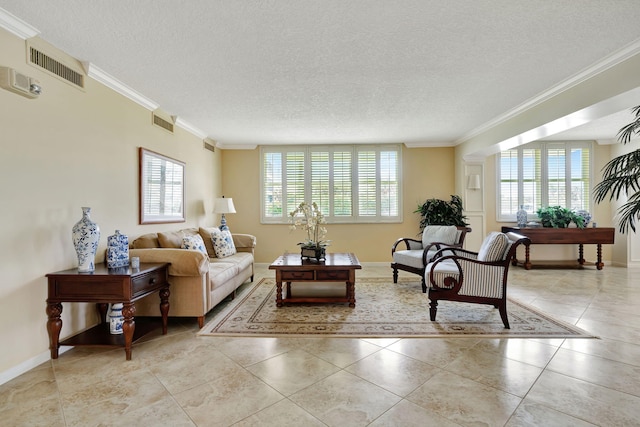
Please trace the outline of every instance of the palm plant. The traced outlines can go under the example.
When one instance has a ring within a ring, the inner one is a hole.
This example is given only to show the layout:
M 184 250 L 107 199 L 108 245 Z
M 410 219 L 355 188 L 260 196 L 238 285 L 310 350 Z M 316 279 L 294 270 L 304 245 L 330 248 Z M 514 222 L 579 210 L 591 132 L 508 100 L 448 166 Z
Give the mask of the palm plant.
M 636 232 L 635 219 L 640 220 L 640 149 L 631 152 L 617 157 L 608 162 L 603 169 L 603 180 L 594 187 L 594 195 L 596 202 L 600 203 L 608 197 L 609 201 L 619 199 L 621 195 L 627 195 L 627 201 L 619 209 L 619 229 L 621 233 L 625 233 L 629 227 Z M 630 111 L 635 115 L 635 119 L 618 132 L 618 139 L 624 144 L 629 143 L 634 134 L 640 135 L 640 106 L 636 106 Z

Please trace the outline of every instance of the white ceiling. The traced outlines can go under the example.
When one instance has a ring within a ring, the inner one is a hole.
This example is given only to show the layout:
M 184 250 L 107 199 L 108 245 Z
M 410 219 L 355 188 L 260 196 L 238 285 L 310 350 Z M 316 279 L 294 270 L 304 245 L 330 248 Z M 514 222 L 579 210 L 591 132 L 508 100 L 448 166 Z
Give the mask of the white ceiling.
M 0 7 L 36 29 L 40 37 L 78 59 L 90 63 L 159 105 L 223 147 L 262 144 L 403 142 L 414 145 L 452 145 L 595 66 L 622 49 L 640 52 L 640 6 L 638 0 L 277 0 L 250 1 L 212 0 L 167 0 L 0 0 Z M 623 114 L 598 123 L 591 123 L 562 136 L 566 139 L 612 139 L 628 117 Z

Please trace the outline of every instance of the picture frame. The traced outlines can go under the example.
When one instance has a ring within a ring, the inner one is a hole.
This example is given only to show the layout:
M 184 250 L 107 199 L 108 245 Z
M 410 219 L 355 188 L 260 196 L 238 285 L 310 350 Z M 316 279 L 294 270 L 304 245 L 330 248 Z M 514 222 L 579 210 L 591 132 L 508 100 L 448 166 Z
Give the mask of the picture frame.
M 139 146 L 139 224 L 146 224 L 186 222 L 185 207 L 185 163 Z

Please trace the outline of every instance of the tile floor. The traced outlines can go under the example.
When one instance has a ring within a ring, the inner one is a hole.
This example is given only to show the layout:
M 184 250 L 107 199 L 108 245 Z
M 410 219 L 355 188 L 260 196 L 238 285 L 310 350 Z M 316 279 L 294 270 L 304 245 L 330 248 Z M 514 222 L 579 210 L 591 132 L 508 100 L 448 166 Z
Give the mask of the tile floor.
M 510 295 L 600 336 L 601 339 L 536 340 L 532 339 L 301 339 L 196 337 L 196 321 L 171 322 L 169 336 L 157 335 L 134 346 L 133 360 L 126 363 L 122 349 L 75 348 L 0 387 L 0 426 L 109 426 L 113 425 L 160 426 L 588 426 L 639 426 L 640 422 L 640 284 L 637 270 L 607 266 L 604 270 L 524 270 L 514 267 L 510 273 Z M 387 264 L 366 264 L 357 276 L 392 276 Z M 257 268 L 256 280 L 273 275 L 264 264 Z

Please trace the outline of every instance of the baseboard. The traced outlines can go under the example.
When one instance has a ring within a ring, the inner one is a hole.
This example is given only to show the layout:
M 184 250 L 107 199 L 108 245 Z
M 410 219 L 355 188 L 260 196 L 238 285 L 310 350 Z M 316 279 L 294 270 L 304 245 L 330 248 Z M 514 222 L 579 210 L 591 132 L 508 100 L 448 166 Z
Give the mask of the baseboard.
M 15 366 L 1 373 L 0 374 L 0 385 L 4 384 L 21 375 L 33 369 L 50 360 L 51 354 L 49 350 L 46 351 Z M 61 354 L 74 348 L 70 346 L 61 346 L 58 353 Z

